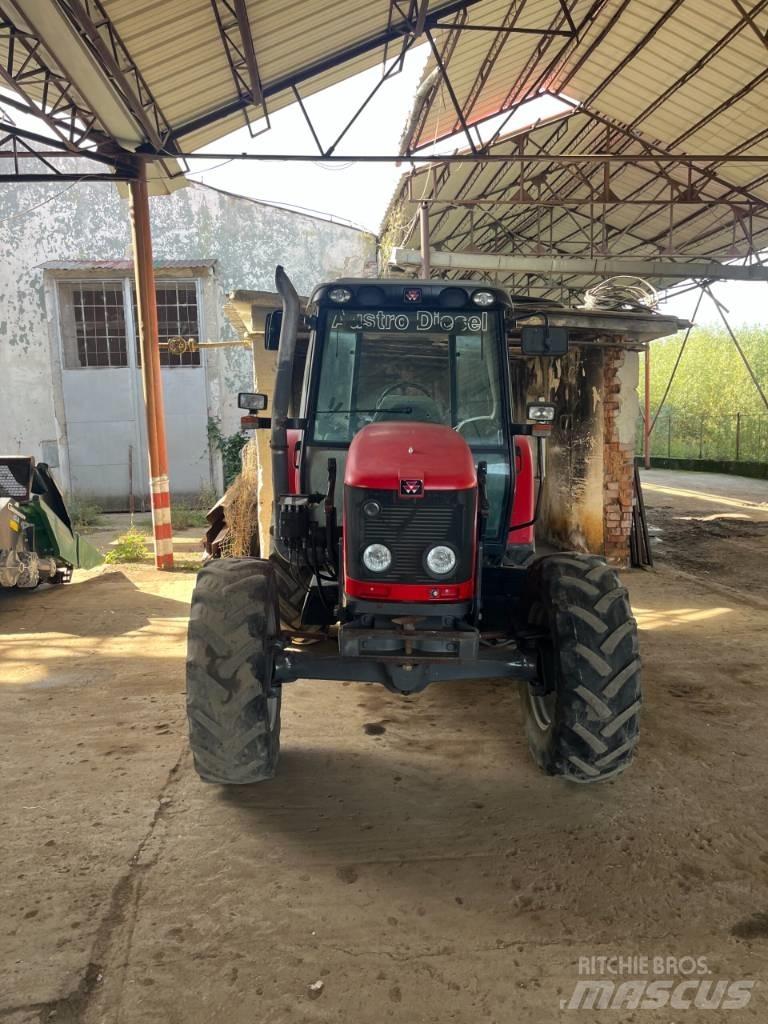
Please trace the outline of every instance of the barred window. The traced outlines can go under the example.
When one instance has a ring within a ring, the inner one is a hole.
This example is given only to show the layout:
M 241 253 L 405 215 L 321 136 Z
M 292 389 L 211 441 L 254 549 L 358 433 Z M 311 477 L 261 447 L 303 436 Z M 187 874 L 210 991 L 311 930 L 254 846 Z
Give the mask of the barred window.
M 58 287 L 64 365 L 66 369 L 129 367 L 129 333 L 135 341 L 136 365 L 141 366 L 138 318 L 135 289 L 130 285 L 133 307 L 133 335 L 128 320 L 125 299 L 127 291 L 124 277 L 105 280 L 60 280 Z M 160 362 L 162 367 L 201 366 L 200 351 L 176 354 L 166 347 L 168 340 L 175 337 L 199 341 L 199 315 L 196 283 L 192 281 L 158 278 L 156 284 Z
M 84 367 L 127 367 L 127 338 L 121 282 L 102 282 L 92 284 L 73 287 L 71 292 L 77 360 L 77 365 Z
M 156 287 L 159 341 L 160 345 L 160 362 L 163 367 L 200 366 L 200 351 L 177 354 L 170 351 L 166 346 L 169 339 L 175 337 L 199 341 L 197 294 L 195 283 L 189 282 L 162 281 L 157 283 Z M 133 290 L 134 320 L 138 326 L 138 315 L 136 303 L 136 294 Z M 138 327 L 137 325 L 137 365 L 142 364 L 138 340 Z

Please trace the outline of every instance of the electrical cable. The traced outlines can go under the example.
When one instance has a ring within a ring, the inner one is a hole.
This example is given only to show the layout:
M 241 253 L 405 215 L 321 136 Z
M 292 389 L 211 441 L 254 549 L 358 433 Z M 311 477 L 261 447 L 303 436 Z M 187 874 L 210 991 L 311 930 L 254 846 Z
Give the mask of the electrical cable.
M 421 197 L 416 203 L 416 211 L 409 223 L 404 235 L 401 240 L 398 247 L 404 247 L 416 228 L 419 220 L 419 215 L 418 204 L 424 201 L 429 188 L 430 178 L 429 170 L 425 175 L 425 182 Z M 442 113 L 445 108 L 445 101 L 442 91 L 444 84 L 441 78 L 440 84 L 437 90 L 437 96 L 439 103 L 432 146 L 436 144 Z M 415 164 L 411 163 L 412 170 L 415 170 Z M 408 159 L 404 154 L 404 159 Z
M 618 275 L 609 278 L 586 290 L 582 308 L 590 310 L 644 312 L 657 310 L 660 298 L 655 288 L 643 278 L 627 275 Z
M 231 157 L 211 167 L 196 171 L 191 171 L 187 172 L 187 176 L 194 174 L 207 174 L 231 163 L 235 157 Z
M 328 163 L 317 160 L 316 161 L 312 161 L 313 165 L 325 171 L 344 171 L 353 166 L 354 161 Z
M 12 215 L 6 219 L 6 223 L 19 219 L 21 219 L 49 203 L 54 201 L 64 194 L 69 191 L 88 177 L 88 174 L 72 182 L 59 192 L 24 210 Z

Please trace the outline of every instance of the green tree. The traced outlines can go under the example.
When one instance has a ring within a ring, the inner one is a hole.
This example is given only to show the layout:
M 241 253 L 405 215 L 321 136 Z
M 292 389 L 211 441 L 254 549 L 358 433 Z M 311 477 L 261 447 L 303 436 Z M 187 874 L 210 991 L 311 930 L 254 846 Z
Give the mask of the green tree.
M 768 454 L 768 412 L 735 345 L 725 329 L 705 326 L 691 332 L 661 414 L 654 429 L 652 454 L 667 455 L 667 449 L 672 457 L 730 459 L 736 458 L 737 441 L 740 459 L 763 460 Z M 684 333 L 651 344 L 651 408 L 653 417 L 664 394 L 684 339 Z M 755 325 L 737 329 L 737 338 L 763 390 L 768 392 L 768 330 Z M 642 400 L 645 381 L 641 379 Z

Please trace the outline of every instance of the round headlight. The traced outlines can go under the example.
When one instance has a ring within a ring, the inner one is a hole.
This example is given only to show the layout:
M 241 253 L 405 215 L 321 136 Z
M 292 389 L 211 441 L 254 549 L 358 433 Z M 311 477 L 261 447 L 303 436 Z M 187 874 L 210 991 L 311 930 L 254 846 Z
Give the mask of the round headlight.
M 329 290 L 328 297 L 331 301 L 338 303 L 345 303 L 350 301 L 352 297 L 352 293 L 349 289 L 342 287 L 336 287 Z
M 472 298 L 473 303 L 482 307 L 488 307 L 494 304 L 495 300 L 495 297 L 492 292 L 479 290 L 473 293 Z
M 390 567 L 392 560 L 392 553 L 384 544 L 372 544 L 365 548 L 363 552 L 362 559 L 364 565 L 369 571 L 379 573 L 384 572 Z
M 443 545 L 439 545 L 430 549 L 426 557 L 426 563 L 429 571 L 437 575 L 445 575 L 453 571 L 456 565 L 456 556 L 454 552 L 450 547 Z
M 373 518 L 380 514 L 381 510 L 381 505 L 377 502 L 373 500 L 368 500 L 363 504 L 362 509 L 365 516 L 369 518 Z

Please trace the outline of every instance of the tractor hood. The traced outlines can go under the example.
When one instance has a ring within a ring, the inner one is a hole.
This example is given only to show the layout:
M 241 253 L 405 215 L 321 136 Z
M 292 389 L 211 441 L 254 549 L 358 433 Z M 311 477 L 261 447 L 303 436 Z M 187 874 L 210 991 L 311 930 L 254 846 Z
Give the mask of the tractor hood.
M 473 456 L 465 440 L 448 426 L 419 422 L 397 422 L 371 423 L 359 431 L 351 442 L 345 468 L 345 485 L 378 490 L 395 490 L 404 497 L 419 497 L 424 491 L 469 489 L 476 486 L 476 473 Z

